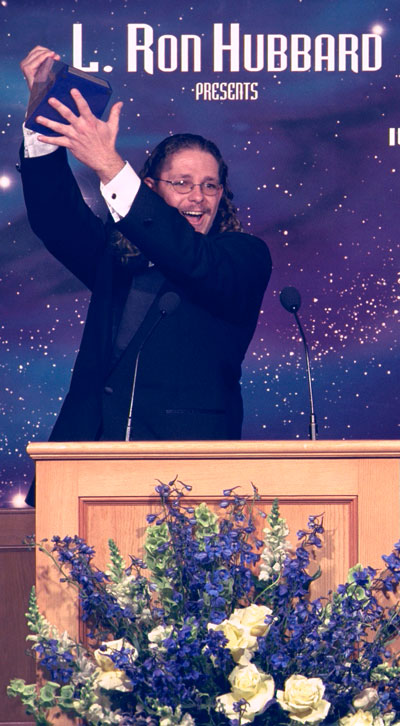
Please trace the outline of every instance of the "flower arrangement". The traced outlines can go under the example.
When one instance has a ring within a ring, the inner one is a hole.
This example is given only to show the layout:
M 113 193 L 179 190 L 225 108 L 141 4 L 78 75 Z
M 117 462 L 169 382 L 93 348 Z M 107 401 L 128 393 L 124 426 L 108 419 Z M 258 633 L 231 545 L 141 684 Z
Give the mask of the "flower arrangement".
M 94 550 L 78 537 L 54 537 L 51 543 L 39 543 L 58 567 L 62 579 L 78 588 L 83 621 L 87 624 L 89 644 L 87 648 L 58 632 L 40 613 L 32 592 L 27 616 L 33 649 L 48 680 L 43 686 L 14 679 L 8 687 L 9 696 L 18 696 L 38 726 L 49 726 L 54 709 L 93 726 L 240 726 L 254 721 L 254 725 L 337 724 L 341 726 L 400 726 L 400 656 L 387 648 L 400 629 L 400 607 L 395 597 L 400 581 L 400 541 L 385 560 L 382 572 L 357 565 L 350 570 L 347 582 L 323 598 L 310 599 L 310 584 L 319 574 L 310 575 L 311 558 L 322 545 L 323 516 L 310 516 L 307 527 L 297 533 L 298 543 L 293 551 L 288 543 L 288 528 L 275 501 L 268 515 L 258 510 L 256 489 L 251 496 L 242 496 L 234 489 L 224 491 L 219 517 L 206 505 L 190 506 L 184 498 L 189 486 L 176 481 L 156 486 L 160 501 L 159 512 L 148 516 L 143 561 L 133 556 L 127 566 L 114 542 L 110 541 L 110 566 L 104 573 L 93 565 Z M 260 516 L 264 519 L 263 537 L 258 536 Z

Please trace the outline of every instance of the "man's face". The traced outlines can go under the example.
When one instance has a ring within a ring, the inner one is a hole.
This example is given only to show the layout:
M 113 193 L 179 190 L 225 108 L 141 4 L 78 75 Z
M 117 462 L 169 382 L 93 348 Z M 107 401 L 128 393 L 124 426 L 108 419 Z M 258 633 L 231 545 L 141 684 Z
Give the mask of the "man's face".
M 207 234 L 211 228 L 216 215 L 223 190 L 219 188 L 215 196 L 206 196 L 199 185 L 204 182 L 219 184 L 218 163 L 211 153 L 196 148 L 191 148 L 178 151 L 167 158 L 159 173 L 159 179 L 173 181 L 186 180 L 196 185 L 188 194 L 181 194 L 173 189 L 171 184 L 149 178 L 145 179 L 146 184 L 155 191 L 171 206 L 176 208 L 194 228 L 198 233 Z

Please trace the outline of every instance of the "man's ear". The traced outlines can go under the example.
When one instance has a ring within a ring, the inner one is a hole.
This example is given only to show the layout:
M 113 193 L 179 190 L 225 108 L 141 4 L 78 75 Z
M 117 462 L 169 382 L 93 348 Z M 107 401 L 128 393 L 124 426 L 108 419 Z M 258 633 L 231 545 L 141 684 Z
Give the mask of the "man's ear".
M 155 180 L 150 177 L 147 177 L 143 179 L 144 182 L 149 188 L 154 190 L 154 189 L 156 185 Z

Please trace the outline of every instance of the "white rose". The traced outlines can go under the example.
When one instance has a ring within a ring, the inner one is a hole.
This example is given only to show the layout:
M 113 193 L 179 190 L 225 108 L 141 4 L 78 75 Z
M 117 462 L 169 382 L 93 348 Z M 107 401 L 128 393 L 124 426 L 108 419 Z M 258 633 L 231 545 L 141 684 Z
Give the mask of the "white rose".
M 95 685 L 107 690 L 115 690 L 123 692 L 130 692 L 133 688 L 132 683 L 123 670 L 117 669 L 110 671 L 104 671 L 97 668 L 95 681 Z
M 230 622 L 236 625 L 248 628 L 251 635 L 257 637 L 263 636 L 269 631 L 270 623 L 265 622 L 267 616 L 272 615 L 272 610 L 266 606 L 253 604 L 248 607 L 235 609 L 229 619 Z
M 374 726 L 374 719 L 373 715 L 370 711 L 366 711 L 359 709 L 354 714 L 350 714 L 340 719 L 339 722 L 340 726 Z
M 378 693 L 375 688 L 371 687 L 367 687 L 354 697 L 353 702 L 353 706 L 357 709 L 368 710 L 372 708 L 378 701 L 379 697 Z
M 152 643 L 157 645 L 161 644 L 164 639 L 168 638 L 174 628 L 171 626 L 167 626 L 159 625 L 152 630 L 148 634 L 148 640 Z
M 229 620 L 225 620 L 217 625 L 211 623 L 207 625 L 209 628 L 223 633 L 228 641 L 225 647 L 229 649 L 233 658 L 238 663 L 247 651 L 255 650 L 257 646 L 257 640 L 255 636 L 251 635 L 249 628 L 234 623 Z
M 102 649 L 98 649 L 94 651 L 94 657 L 99 667 L 104 671 L 110 671 L 115 669 L 115 665 L 110 657 L 117 651 L 121 651 L 123 648 L 129 650 L 131 659 L 134 660 L 137 658 L 138 654 L 135 648 L 124 638 L 120 638 L 119 640 L 107 641 L 102 644 Z
M 130 656 L 132 660 L 136 659 L 138 654 L 135 648 L 123 638 L 112 641 L 108 641 L 102 644 L 107 647 L 103 650 L 97 649 L 94 653 L 94 657 L 98 665 L 98 667 L 95 672 L 96 677 L 95 682 L 96 685 L 107 690 L 117 690 L 125 692 L 132 690 L 132 683 L 123 670 L 117 668 L 111 658 L 111 656 L 114 652 L 126 649 L 130 651 Z
M 236 666 L 233 670 L 229 677 L 232 687 L 232 692 L 216 698 L 219 707 L 229 719 L 238 720 L 238 712 L 233 709 L 233 705 L 241 699 L 245 699 L 247 702 L 245 710 L 241 718 L 241 723 L 244 724 L 252 722 L 256 715 L 263 713 L 269 701 L 273 698 L 275 689 L 274 682 L 272 676 L 258 670 L 254 664 L 249 663 L 245 666 Z
M 307 678 L 301 675 L 295 674 L 286 680 L 284 691 L 278 690 L 276 697 L 280 705 L 284 710 L 289 711 L 290 719 L 304 723 L 317 723 L 323 720 L 326 716 L 330 707 L 330 703 L 323 698 L 325 688 L 321 679 L 317 678 Z

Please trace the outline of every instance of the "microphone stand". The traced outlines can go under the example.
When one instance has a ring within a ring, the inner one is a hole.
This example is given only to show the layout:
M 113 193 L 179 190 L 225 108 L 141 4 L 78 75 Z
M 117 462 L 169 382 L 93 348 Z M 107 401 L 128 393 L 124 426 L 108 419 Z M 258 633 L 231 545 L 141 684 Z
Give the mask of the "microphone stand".
M 316 440 L 318 431 L 314 406 L 311 374 L 310 359 L 308 347 L 305 335 L 299 318 L 296 309 L 293 313 L 297 323 L 304 346 L 306 361 L 306 366 L 308 386 L 309 393 L 310 407 L 309 436 L 312 441 Z
M 133 380 L 132 384 L 130 401 L 130 405 L 125 436 L 125 441 L 130 441 L 131 430 L 132 428 L 132 423 L 133 407 L 135 395 L 138 366 L 140 355 L 146 342 L 151 336 L 153 332 L 163 318 L 167 314 L 164 312 L 160 312 L 160 314 L 156 321 L 153 324 L 149 332 L 140 346 L 136 357 Z
M 295 288 L 290 286 L 284 288 L 280 293 L 280 301 L 283 307 L 289 312 L 294 315 L 304 346 L 306 361 L 306 367 L 309 395 L 310 409 L 309 432 L 309 438 L 314 441 L 317 437 L 318 429 L 314 407 L 311 372 L 310 359 L 308 347 L 304 331 L 297 313 L 301 305 L 301 297 L 299 291 Z

